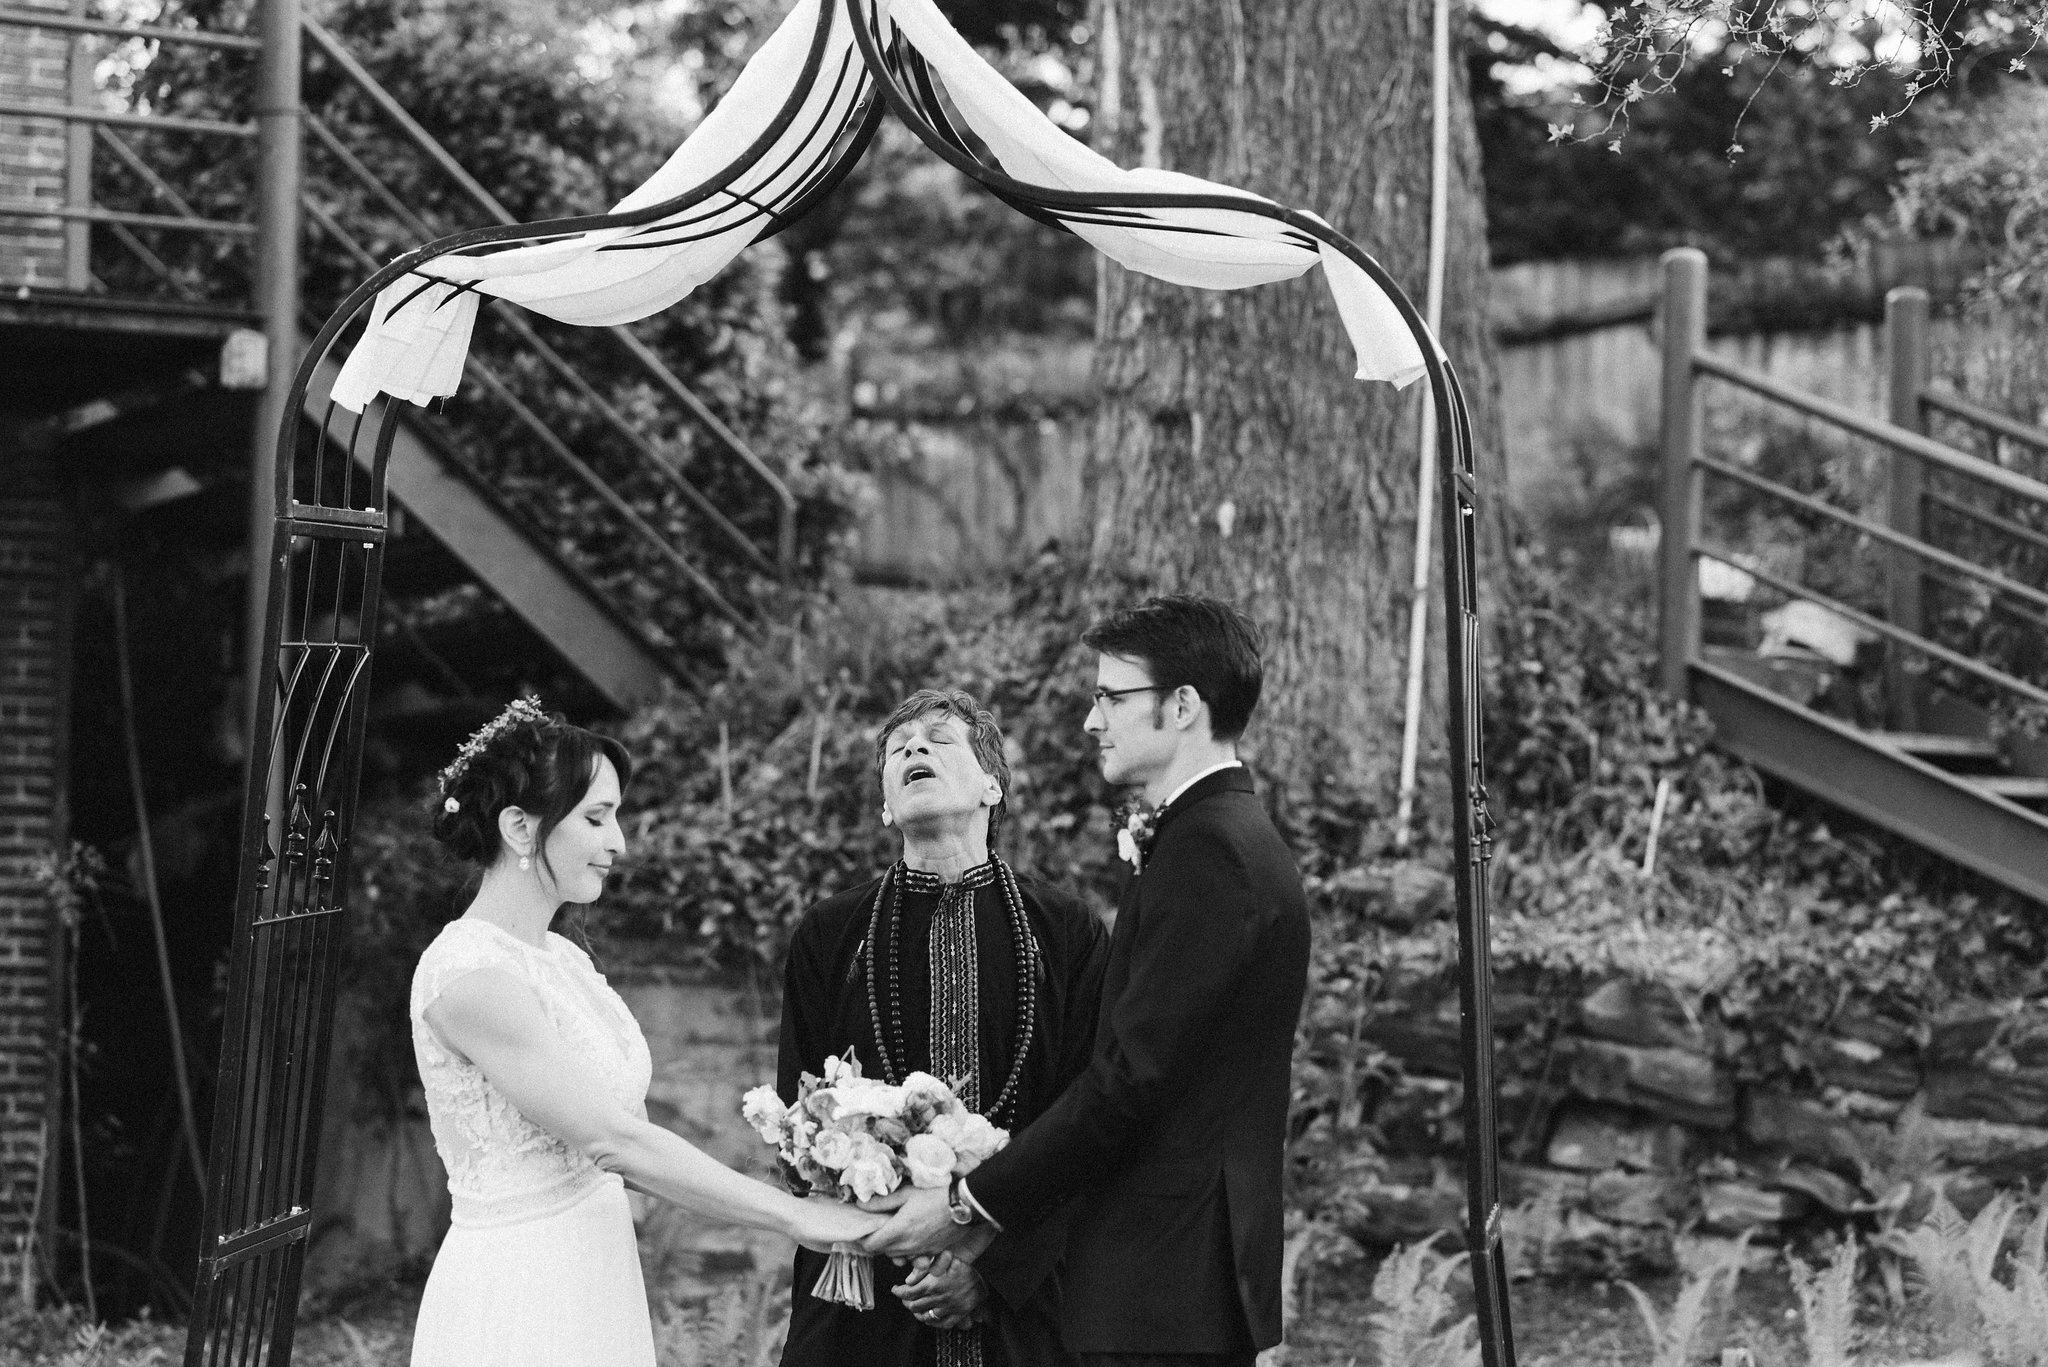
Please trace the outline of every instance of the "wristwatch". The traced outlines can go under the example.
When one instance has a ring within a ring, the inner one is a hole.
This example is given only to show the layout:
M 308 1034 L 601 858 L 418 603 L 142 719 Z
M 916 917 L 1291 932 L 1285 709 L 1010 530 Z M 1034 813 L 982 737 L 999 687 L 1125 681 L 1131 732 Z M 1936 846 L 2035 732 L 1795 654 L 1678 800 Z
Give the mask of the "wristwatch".
M 972 1224 L 976 1218 L 975 1213 L 968 1204 L 962 1192 L 962 1177 L 957 1175 L 950 1180 L 947 1190 L 947 1198 L 950 1217 L 954 1223 L 963 1226 Z

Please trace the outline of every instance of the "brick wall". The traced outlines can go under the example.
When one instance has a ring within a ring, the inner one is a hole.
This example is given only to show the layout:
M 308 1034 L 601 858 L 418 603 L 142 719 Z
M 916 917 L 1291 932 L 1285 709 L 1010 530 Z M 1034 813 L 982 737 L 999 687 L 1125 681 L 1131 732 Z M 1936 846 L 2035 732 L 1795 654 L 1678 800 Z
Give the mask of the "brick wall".
M 47 119 L 0 117 L 0 199 L 61 205 L 65 195 L 66 132 L 64 123 Z M 68 103 L 68 39 L 56 31 L 0 26 L 0 99 L 61 105 Z M 0 285 L 34 284 L 48 289 L 64 286 L 66 233 L 60 219 L 38 220 L 0 214 Z M 12 0 L 17 6 L 68 12 L 68 0 Z
M 65 751 L 71 602 L 68 517 L 50 455 L 0 449 L 0 1298 L 17 1295 L 27 1279 L 29 1239 L 49 1153 L 45 1122 L 53 1115 L 49 1061 L 55 1008 L 56 954 L 60 949 L 38 870 L 65 838 Z

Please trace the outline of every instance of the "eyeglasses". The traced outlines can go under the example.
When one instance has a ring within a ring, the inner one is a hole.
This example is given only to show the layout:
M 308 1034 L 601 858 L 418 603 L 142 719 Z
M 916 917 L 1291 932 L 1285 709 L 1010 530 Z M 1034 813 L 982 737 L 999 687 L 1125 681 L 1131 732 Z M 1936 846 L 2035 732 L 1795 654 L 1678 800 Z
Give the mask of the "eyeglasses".
M 1153 684 L 1113 690 L 1101 687 L 1094 688 L 1092 696 L 1096 706 L 1105 706 L 1110 702 L 1125 695 L 1149 691 L 1166 691 L 1165 686 Z

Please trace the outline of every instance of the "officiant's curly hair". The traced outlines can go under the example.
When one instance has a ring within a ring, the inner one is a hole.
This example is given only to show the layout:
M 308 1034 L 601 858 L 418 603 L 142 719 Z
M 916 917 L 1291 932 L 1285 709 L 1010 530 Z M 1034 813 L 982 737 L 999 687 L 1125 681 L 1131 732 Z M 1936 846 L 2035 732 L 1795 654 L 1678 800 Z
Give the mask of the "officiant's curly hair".
M 885 768 L 889 738 L 896 729 L 933 713 L 945 713 L 960 721 L 968 730 L 970 746 L 982 770 L 996 780 L 1004 797 L 988 810 L 987 845 L 993 853 L 1006 815 L 1007 797 L 1011 783 L 1011 770 L 1005 754 L 1003 734 L 992 713 L 964 690 L 926 689 L 916 691 L 901 702 L 876 731 L 875 744 L 877 774 Z
M 1163 595 L 1115 613 L 1095 623 L 1083 634 L 1082 643 L 1092 650 L 1145 664 L 1154 685 L 1165 691 L 1191 685 L 1209 707 L 1212 737 L 1219 742 L 1235 741 L 1242 735 L 1259 700 L 1263 682 L 1261 631 L 1240 610 L 1220 600 L 1194 595 Z

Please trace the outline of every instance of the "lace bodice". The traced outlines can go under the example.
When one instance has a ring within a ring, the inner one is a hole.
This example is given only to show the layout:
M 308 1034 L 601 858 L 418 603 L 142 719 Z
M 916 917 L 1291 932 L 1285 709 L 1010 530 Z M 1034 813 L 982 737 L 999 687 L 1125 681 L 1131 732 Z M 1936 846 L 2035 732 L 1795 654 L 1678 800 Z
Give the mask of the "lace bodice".
M 525 1118 L 473 1063 L 447 1045 L 424 1019 L 424 1012 L 452 982 L 480 969 L 494 968 L 529 983 L 568 1048 L 586 1062 L 596 1084 L 636 1114 L 642 1113 L 652 1070 L 648 1048 L 637 1022 L 581 949 L 552 932 L 540 949 L 487 922 L 462 917 L 447 925 L 422 955 L 412 981 L 410 1009 L 414 1046 L 437 1150 L 447 1170 L 455 1224 L 505 1224 L 539 1217 L 567 1207 L 600 1183 L 620 1181 L 561 1140 Z

